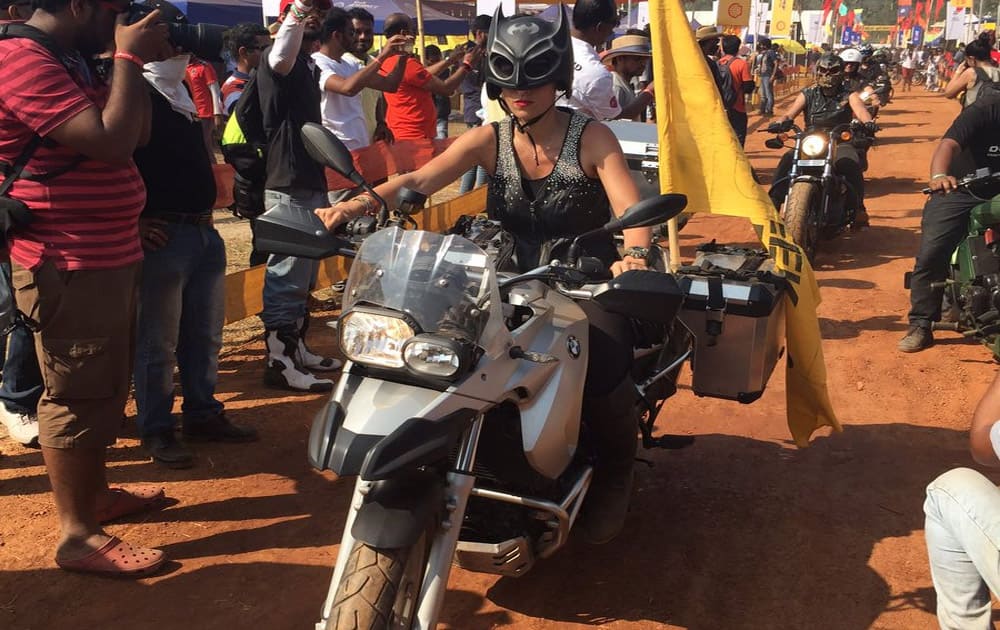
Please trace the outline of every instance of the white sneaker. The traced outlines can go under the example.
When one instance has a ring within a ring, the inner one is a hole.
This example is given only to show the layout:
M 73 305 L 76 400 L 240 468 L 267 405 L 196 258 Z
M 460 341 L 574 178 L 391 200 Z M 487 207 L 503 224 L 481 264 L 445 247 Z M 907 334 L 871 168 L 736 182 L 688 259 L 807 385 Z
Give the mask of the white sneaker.
M 7 429 L 10 438 L 20 443 L 25 446 L 38 447 L 38 432 L 39 434 L 37 415 L 33 414 L 29 414 L 15 413 L 8 411 L 4 405 L 0 403 L 0 420 Z

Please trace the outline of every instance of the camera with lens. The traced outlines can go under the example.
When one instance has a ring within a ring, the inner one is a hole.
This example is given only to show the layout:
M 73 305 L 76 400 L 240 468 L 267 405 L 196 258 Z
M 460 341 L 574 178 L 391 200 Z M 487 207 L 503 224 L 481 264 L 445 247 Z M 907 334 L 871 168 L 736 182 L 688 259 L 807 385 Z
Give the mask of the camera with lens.
M 126 20 L 126 24 L 134 24 L 158 8 L 169 29 L 169 41 L 172 45 L 201 59 L 212 61 L 221 61 L 224 44 L 224 33 L 229 27 L 213 24 L 196 24 L 188 23 L 186 16 L 174 5 L 164 0 L 155 0 L 145 3 L 131 3 Z

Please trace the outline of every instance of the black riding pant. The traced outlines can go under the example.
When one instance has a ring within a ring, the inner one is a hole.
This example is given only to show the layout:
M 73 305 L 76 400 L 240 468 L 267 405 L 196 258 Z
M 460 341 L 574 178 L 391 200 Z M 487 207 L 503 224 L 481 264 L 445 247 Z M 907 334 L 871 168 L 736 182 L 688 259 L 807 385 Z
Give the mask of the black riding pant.
M 948 276 L 951 255 L 966 233 L 971 209 L 982 201 L 962 190 L 945 194 L 933 194 L 925 204 L 921 222 L 921 242 L 910 281 L 911 306 L 908 317 L 910 325 L 930 328 L 932 322 L 940 320 L 943 288 L 932 288 L 930 284 L 944 281 Z
M 856 148 L 848 144 L 839 144 L 836 150 L 834 167 L 837 173 L 844 177 L 853 195 L 856 210 L 864 207 L 864 182 L 861 158 Z M 773 179 L 769 194 L 776 208 L 780 208 L 787 195 L 790 184 L 788 177 L 791 170 L 795 152 L 793 150 L 786 153 L 780 160 Z
M 748 129 L 748 115 L 745 111 L 741 112 L 733 110 L 727 110 L 727 115 L 733 129 L 742 148 L 745 144 L 745 141 Z

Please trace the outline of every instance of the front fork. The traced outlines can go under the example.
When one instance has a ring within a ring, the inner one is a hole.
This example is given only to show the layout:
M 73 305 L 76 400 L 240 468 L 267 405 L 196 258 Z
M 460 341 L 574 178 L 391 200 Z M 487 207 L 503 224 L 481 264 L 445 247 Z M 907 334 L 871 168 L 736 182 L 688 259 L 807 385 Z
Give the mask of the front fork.
M 417 611 L 412 627 L 417 630 L 433 630 L 437 624 L 446 590 L 454 555 L 461 530 L 467 505 L 475 480 L 473 472 L 484 417 L 481 413 L 473 421 L 463 435 L 459 446 L 455 469 L 446 475 L 446 488 L 444 518 L 435 528 L 417 603 Z M 315 625 L 316 630 L 324 630 L 331 614 L 337 591 L 356 540 L 352 534 L 352 529 L 365 496 L 373 484 L 358 477 L 349 512 L 346 520 L 333 575 L 323 607 L 321 621 Z

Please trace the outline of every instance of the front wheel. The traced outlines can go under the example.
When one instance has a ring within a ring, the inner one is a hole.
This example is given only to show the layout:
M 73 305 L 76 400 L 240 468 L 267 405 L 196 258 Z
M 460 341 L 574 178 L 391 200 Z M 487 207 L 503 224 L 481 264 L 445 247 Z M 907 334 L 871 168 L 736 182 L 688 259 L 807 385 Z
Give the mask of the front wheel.
M 794 182 L 791 188 L 783 210 L 783 219 L 786 227 L 792 238 L 812 264 L 818 244 L 817 216 L 819 212 L 818 204 L 821 200 L 819 187 L 809 182 Z
M 332 610 L 325 630 L 402 630 L 411 628 L 416 615 L 417 604 L 431 539 L 430 533 L 426 533 L 410 547 L 399 549 L 377 549 L 361 542 L 354 543 L 343 578 L 338 586 Z

